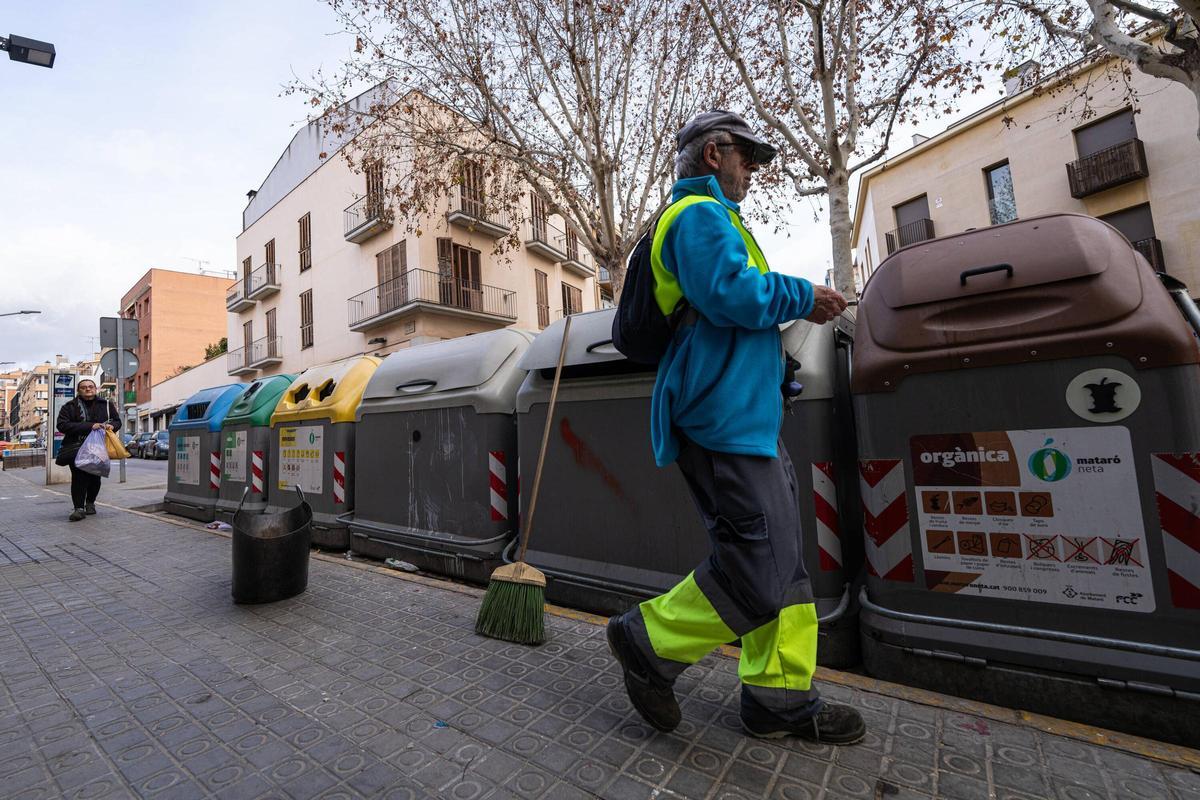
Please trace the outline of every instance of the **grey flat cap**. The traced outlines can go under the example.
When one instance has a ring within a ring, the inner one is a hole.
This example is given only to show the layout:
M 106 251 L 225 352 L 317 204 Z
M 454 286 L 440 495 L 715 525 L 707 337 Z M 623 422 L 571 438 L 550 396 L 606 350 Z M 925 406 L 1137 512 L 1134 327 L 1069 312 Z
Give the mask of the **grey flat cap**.
M 757 163 L 766 163 L 773 159 L 777 153 L 777 148 L 755 134 L 744 118 L 735 113 L 722 110 L 714 110 L 699 114 L 686 124 L 676 135 L 677 151 L 682 150 L 690 141 L 707 132 L 720 130 L 753 145 L 753 160 Z

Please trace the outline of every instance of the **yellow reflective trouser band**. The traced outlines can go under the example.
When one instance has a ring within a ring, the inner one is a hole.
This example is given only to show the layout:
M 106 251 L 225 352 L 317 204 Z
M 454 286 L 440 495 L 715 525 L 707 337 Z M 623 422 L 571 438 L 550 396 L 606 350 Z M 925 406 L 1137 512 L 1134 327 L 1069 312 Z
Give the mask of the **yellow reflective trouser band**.
M 810 602 L 784 607 L 775 619 L 741 637 L 742 649 L 738 672 L 740 680 L 746 685 L 770 688 L 806 691 L 810 690 L 816 664 L 818 623 L 815 605 Z
M 723 621 L 695 581 L 693 572 L 668 592 L 643 603 L 639 606 L 648 637 L 657 658 L 684 664 L 694 664 L 721 644 L 733 641 L 737 637 Z
M 739 666 L 739 679 L 748 686 L 806 692 L 810 690 L 816 665 L 818 627 L 816 609 L 812 602 L 787 606 L 773 619 L 741 637 L 742 650 Z M 682 665 L 694 664 L 718 646 L 738 638 L 722 619 L 696 581 L 693 572 L 665 594 L 640 604 L 639 609 L 655 657 Z M 668 675 L 675 670 L 661 670 Z

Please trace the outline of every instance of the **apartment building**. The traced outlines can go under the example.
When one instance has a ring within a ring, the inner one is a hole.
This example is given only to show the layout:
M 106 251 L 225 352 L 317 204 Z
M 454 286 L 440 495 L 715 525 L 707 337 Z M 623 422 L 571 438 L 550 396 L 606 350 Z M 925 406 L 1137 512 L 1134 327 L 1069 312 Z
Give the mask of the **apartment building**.
M 24 372 L 18 369 L 0 373 L 0 440 L 9 441 L 15 436 L 16 430 L 17 416 L 13 413 L 16 409 L 16 401 L 20 384 L 24 376 Z
M 205 360 L 205 348 L 220 341 L 226 334 L 225 296 L 233 280 L 226 277 L 151 268 L 121 297 L 121 316 L 139 320 L 139 341 L 125 344 L 125 348 L 133 351 L 139 359 L 138 373 L 126 381 L 126 390 L 134 392 L 135 403 L 142 404 L 149 400 L 151 386 L 179 372 L 180 368 L 193 366 Z
M 300 129 L 257 191 L 250 192 L 236 246 L 239 280 L 228 290 L 228 373 L 235 376 L 298 372 L 310 366 L 366 352 L 390 352 L 403 347 L 510 326 L 538 331 L 560 315 L 595 309 L 600 295 L 594 262 L 573 233 L 534 196 L 526 193 L 521 207 L 498 213 L 489 211 L 481 168 L 467 161 L 458 182 L 434 211 L 417 221 L 394 220 L 385 203 L 382 166 L 356 173 L 346 155 L 353 142 L 352 134 L 337 135 L 315 121 Z M 517 232 L 521 246 L 496 255 L 497 240 Z M 351 102 L 368 108 L 371 92 Z
M 1074 212 L 1099 217 L 1120 230 L 1154 267 L 1184 281 L 1194 293 L 1200 293 L 1200 220 L 1196 199 L 1200 186 L 1200 147 L 1195 99 L 1184 86 L 1132 70 L 1129 79 L 1134 97 L 1128 98 L 1123 82 L 1109 78 L 1110 61 L 1090 61 L 1028 86 L 1029 65 L 1006 83 L 1007 96 L 930 138 L 915 137 L 913 146 L 866 172 L 860 180 L 855 208 L 853 243 L 856 275 L 860 288 L 884 259 L 896 249 L 931 238 L 1051 213 Z M 1088 113 L 1079 90 L 1061 84 L 1068 77 L 1086 90 Z

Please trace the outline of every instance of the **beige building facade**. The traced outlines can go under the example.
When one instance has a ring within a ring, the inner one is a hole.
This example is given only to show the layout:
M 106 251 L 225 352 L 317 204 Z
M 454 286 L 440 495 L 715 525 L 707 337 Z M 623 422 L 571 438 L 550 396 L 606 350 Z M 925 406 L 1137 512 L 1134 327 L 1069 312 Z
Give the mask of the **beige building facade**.
M 0 440 L 10 441 L 15 437 L 17 418 L 16 409 L 14 402 L 20 385 L 24 377 L 24 371 L 19 369 L 0 373 Z
M 914 146 L 862 174 L 855 209 L 853 243 L 856 278 L 860 289 L 887 256 L 898 248 L 932 238 L 1051 213 L 1082 213 L 1101 218 L 1120 230 L 1154 267 L 1186 282 L 1193 294 L 1200 294 L 1200 166 L 1196 103 L 1189 90 L 1178 84 L 1132 70 L 1129 95 L 1123 82 L 1109 78 L 1112 62 L 1092 63 L 1067 74 L 1080 87 L 1086 87 L 1088 113 L 1080 90 L 1048 81 L 1022 90 L 1020 76 L 1011 80 L 1007 97 L 929 138 L 915 137 Z
M 205 361 L 205 348 L 226 336 L 226 320 L 225 297 L 232 280 L 225 277 L 153 268 L 146 272 L 121 299 L 122 317 L 139 320 L 139 341 L 122 344 L 137 355 L 139 362 L 138 374 L 127 380 L 125 389 L 135 393 L 135 403 L 142 404 L 149 401 L 152 386 L 174 375 L 183 367 L 189 367 Z
M 236 247 L 239 279 L 228 290 L 228 374 L 241 377 L 298 372 L 308 367 L 363 353 L 385 354 L 404 347 L 510 326 L 537 331 L 564 314 L 596 309 L 600 292 L 593 260 L 558 216 L 545 214 L 540 203 L 527 193 L 521 207 L 498 213 L 486 209 L 483 175 L 468 162 L 459 179 L 433 211 L 419 220 L 393 219 L 385 204 L 382 173 L 354 171 L 346 152 L 352 140 L 338 141 L 314 121 L 300 130 L 258 190 L 250 193 Z M 516 231 L 520 245 L 497 254 L 497 242 Z

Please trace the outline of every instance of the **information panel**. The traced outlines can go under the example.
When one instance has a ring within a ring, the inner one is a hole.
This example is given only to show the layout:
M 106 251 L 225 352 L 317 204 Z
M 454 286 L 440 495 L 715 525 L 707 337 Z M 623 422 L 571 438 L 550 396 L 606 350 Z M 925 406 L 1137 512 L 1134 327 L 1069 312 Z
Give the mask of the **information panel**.
M 305 493 L 318 494 L 322 493 L 323 431 L 321 425 L 312 426 L 280 427 L 279 432 L 280 458 L 278 489 L 289 489 L 298 485 Z
M 241 483 L 246 481 L 247 463 L 246 455 L 247 431 L 243 430 L 224 432 L 223 437 L 223 456 L 222 465 L 225 478 L 233 482 Z
M 179 435 L 175 440 L 174 476 L 176 483 L 183 485 L 191 485 L 198 486 L 200 482 L 201 467 L 200 450 L 200 436 L 185 436 Z
M 1121 426 L 984 432 L 913 436 L 910 443 L 927 588 L 934 591 L 1145 612 L 1155 609 L 1133 453 L 1128 429 Z

